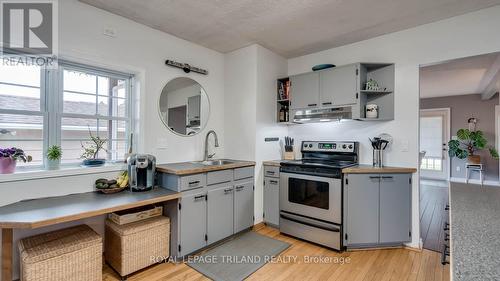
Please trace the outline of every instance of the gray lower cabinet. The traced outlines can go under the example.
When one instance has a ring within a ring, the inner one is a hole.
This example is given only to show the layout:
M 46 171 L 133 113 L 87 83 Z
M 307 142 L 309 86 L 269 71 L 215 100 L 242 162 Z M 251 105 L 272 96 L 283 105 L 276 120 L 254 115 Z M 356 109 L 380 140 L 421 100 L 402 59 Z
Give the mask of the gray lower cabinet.
M 242 180 L 234 183 L 234 233 L 240 232 L 253 226 L 254 218 L 254 184 L 253 177 L 249 179 Z
M 180 241 L 182 241 L 182 249 L 179 251 L 184 254 L 187 254 L 207 246 L 205 238 L 207 227 L 207 209 L 206 192 L 202 190 L 202 192 L 190 194 L 182 197 L 180 202 L 181 206 L 180 211 Z
M 231 182 L 213 188 L 208 191 L 207 208 L 207 234 L 208 244 L 216 242 L 233 234 L 233 212 L 227 212 L 233 208 L 233 196 L 234 188 Z
M 348 175 L 348 183 L 344 194 L 345 198 L 345 206 L 347 210 L 346 230 L 345 237 L 348 244 L 355 244 L 359 245 L 366 244 L 374 244 L 378 243 L 379 239 L 379 180 L 378 176 L 365 174 L 358 175 Z
M 397 245 L 402 243 L 411 241 L 411 174 L 350 174 L 345 177 L 344 194 L 344 215 L 345 227 L 344 243 L 348 248 L 391 245 Z
M 411 240 L 411 184 L 411 175 L 405 174 L 395 174 L 393 175 L 382 175 L 380 182 L 380 243 L 406 242 Z
M 266 224 L 270 224 L 275 226 L 279 226 L 279 178 L 265 177 L 264 186 L 264 221 Z

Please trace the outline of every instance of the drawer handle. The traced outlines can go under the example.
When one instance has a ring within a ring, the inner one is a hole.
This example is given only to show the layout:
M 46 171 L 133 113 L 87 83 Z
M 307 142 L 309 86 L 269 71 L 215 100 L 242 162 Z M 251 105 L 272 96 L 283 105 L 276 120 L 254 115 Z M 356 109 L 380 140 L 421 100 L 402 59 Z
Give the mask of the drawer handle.
M 308 107 L 314 107 L 318 105 L 315 103 L 313 104 L 308 104 Z
M 368 178 L 373 179 L 379 179 L 382 177 L 378 176 L 371 176 Z
M 393 179 L 393 176 L 382 176 L 382 179 Z
M 232 193 L 233 189 L 231 188 L 227 188 L 229 189 L 224 189 L 224 193 L 227 194 Z
M 332 105 L 332 102 L 325 102 L 323 103 L 321 104 L 323 105 Z
M 269 180 L 270 184 L 278 184 L 278 181 L 274 180 L 270 180 L 270 182 Z
M 274 175 L 276 173 L 273 171 L 266 171 L 266 173 L 270 175 Z
M 206 195 L 197 195 L 199 196 L 195 196 L 194 199 L 196 201 L 201 200 L 199 199 L 204 199 Z
M 190 182 L 189 183 L 190 186 L 199 184 L 200 183 L 199 179 L 198 181 L 194 181 Z
M 241 185 L 239 186 L 234 187 L 236 188 L 236 191 L 239 191 L 243 189 L 245 187 Z

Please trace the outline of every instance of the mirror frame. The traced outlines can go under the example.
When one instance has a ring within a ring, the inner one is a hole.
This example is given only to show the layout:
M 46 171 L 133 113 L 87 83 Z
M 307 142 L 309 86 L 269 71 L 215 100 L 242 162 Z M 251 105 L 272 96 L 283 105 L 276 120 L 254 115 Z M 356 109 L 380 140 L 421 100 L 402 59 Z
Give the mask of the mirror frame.
M 161 89 L 159 96 L 157 100 L 157 109 L 159 118 L 163 124 L 168 130 L 168 131 L 173 133 L 178 136 L 185 137 L 193 137 L 199 135 L 203 131 L 204 131 L 207 126 L 210 119 L 211 111 L 212 111 L 211 106 L 210 98 L 204 86 L 198 81 L 190 77 L 184 76 L 177 76 L 172 78 L 166 83 L 165 83 Z M 208 104 L 208 108 L 209 108 L 207 116 L 207 120 L 205 124 L 201 129 L 201 122 L 200 124 L 200 131 L 195 134 L 191 135 L 187 135 L 181 134 L 171 129 L 162 117 L 161 105 L 160 104 L 162 93 L 166 86 L 172 81 L 178 78 L 188 78 L 192 80 L 198 84 L 203 90 L 206 96 Z

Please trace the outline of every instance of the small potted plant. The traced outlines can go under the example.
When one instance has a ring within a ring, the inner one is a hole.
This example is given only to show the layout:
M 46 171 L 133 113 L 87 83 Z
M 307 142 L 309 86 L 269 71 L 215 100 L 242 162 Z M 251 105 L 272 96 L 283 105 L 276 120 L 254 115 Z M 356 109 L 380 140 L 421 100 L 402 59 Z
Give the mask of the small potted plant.
M 10 174 L 15 172 L 16 166 L 17 161 L 23 161 L 24 163 L 32 161 L 32 157 L 25 154 L 24 150 L 17 148 L 14 147 L 10 148 L 0 148 L 0 174 Z
M 483 132 L 479 130 L 471 131 L 467 129 L 459 129 L 457 132 L 457 138 L 459 139 L 449 141 L 448 144 L 449 149 L 448 151 L 450 158 L 456 157 L 460 159 L 467 159 L 469 164 L 480 164 L 481 160 L 480 156 L 475 153 L 488 148 L 490 154 L 493 158 L 498 159 L 499 157 L 497 150 L 493 147 L 487 145 L 488 142 L 484 136 Z
M 47 168 L 50 170 L 54 170 L 59 169 L 61 157 L 62 157 L 62 151 L 61 147 L 57 145 L 53 145 L 48 148 L 47 153 Z
M 108 141 L 105 139 L 103 139 L 98 136 L 94 136 L 89 128 L 90 141 L 84 143 L 80 143 L 84 151 L 81 156 L 82 159 L 84 159 L 83 164 L 84 166 L 88 166 L 92 167 L 101 166 L 105 164 L 105 159 L 99 159 L 98 157 L 101 150 L 108 152 L 104 147 L 104 144 Z

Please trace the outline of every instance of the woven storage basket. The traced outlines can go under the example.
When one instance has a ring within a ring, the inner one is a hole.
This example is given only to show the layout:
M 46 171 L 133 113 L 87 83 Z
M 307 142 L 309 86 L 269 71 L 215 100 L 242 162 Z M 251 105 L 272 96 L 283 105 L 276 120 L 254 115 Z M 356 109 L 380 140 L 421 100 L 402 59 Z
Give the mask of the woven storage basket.
M 105 259 L 122 277 L 156 263 L 156 258 L 166 258 L 169 254 L 170 226 L 170 221 L 168 217 L 161 216 L 123 225 L 119 225 L 108 219 L 106 220 L 105 235 Z
M 19 241 L 20 262 L 21 266 L 21 281 L 87 281 L 102 280 L 102 238 L 87 225 L 77 226 L 25 238 Z

